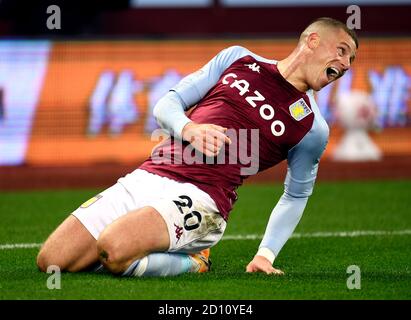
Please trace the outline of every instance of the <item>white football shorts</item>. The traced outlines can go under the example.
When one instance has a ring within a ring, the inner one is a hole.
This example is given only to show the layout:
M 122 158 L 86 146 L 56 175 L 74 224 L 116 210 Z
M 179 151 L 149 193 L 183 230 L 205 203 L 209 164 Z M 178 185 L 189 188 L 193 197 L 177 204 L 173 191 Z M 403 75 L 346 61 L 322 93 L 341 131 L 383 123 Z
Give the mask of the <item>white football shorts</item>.
M 117 183 L 84 203 L 76 210 L 72 214 L 79 219 L 96 240 L 104 229 L 115 220 L 131 211 L 147 206 L 155 208 L 161 215 L 167 224 L 170 240 L 169 252 L 179 252 L 194 253 L 213 246 L 221 239 L 226 227 L 226 222 L 219 213 L 215 203 L 209 195 L 191 183 L 181 183 L 171 179 L 150 173 L 144 170 L 138 169 L 119 179 Z

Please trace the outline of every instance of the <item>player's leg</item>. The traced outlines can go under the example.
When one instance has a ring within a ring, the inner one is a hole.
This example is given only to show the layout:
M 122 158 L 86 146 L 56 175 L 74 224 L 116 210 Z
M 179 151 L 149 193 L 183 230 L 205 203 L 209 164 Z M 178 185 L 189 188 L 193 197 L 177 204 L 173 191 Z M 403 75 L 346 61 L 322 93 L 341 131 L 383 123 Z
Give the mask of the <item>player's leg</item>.
M 97 247 L 99 258 L 106 269 L 116 274 L 123 273 L 136 259 L 140 259 L 146 256 L 152 252 L 163 252 L 168 250 L 169 246 L 169 237 L 167 227 L 164 220 L 158 212 L 152 207 L 147 206 L 133 211 L 132 211 L 121 217 L 106 227 L 99 237 L 97 243 Z
M 152 253 L 145 257 L 134 261 L 121 276 L 138 277 L 151 277 L 155 276 L 159 277 L 179 275 L 185 273 L 200 273 L 209 272 L 211 263 L 209 259 L 210 249 L 205 249 L 198 253 L 194 254 L 161 252 Z
M 166 222 L 158 211 L 152 207 L 148 206 L 129 213 L 116 220 L 105 229 L 100 236 L 97 242 L 97 248 L 100 260 L 106 269 L 115 274 L 120 274 L 126 276 L 173 276 L 188 272 L 205 272 L 209 270 L 209 249 L 202 250 L 201 252 L 190 254 L 182 252 L 178 253 L 166 252 L 170 246 L 170 236 Z M 197 251 L 193 247 L 192 251 Z
M 89 267 L 95 262 L 98 255 L 96 239 L 100 240 L 100 254 L 104 250 L 110 259 L 106 264 L 111 271 L 119 273 L 123 270 L 133 274 L 140 258 L 149 252 L 163 250 L 180 251 L 194 253 L 190 255 L 184 254 L 162 253 L 148 254 L 140 267 L 147 265 L 142 275 L 172 275 L 188 272 L 200 272 L 208 270 L 207 254 L 197 253 L 217 242 L 224 230 L 218 231 L 213 238 L 213 230 L 205 239 L 198 230 L 207 231 L 204 227 L 205 220 L 207 227 L 216 227 L 214 223 L 218 222 L 218 228 L 226 223 L 216 211 L 215 205 L 208 195 L 206 201 L 197 209 L 195 205 L 191 207 L 193 201 L 186 196 L 178 197 L 170 196 L 170 190 L 174 192 L 178 190 L 185 194 L 190 194 L 192 190 L 181 189 L 181 184 L 169 179 L 150 174 L 139 169 L 135 173 L 128 175 L 128 180 L 132 183 L 127 183 L 127 178 L 122 180 L 130 188 L 125 188 L 123 184 L 118 183 L 85 203 L 72 214 L 77 218 L 69 217 L 50 237 L 41 250 L 38 259 L 38 264 L 41 270 L 45 271 L 49 265 L 55 264 L 68 271 L 78 271 Z M 194 210 L 205 210 L 206 215 L 201 226 L 196 219 L 202 219 L 191 213 Z M 138 240 L 129 249 L 129 244 L 134 242 L 134 237 Z M 198 200 L 194 193 L 194 204 Z M 211 208 L 207 201 L 212 201 Z M 134 209 L 140 207 L 144 209 L 138 210 Z M 160 216 L 158 210 L 163 211 Z M 104 237 L 100 237 L 105 230 Z M 168 184 L 167 188 L 161 187 Z M 193 246 L 196 242 L 200 245 Z M 123 245 L 122 241 L 128 242 Z
M 97 262 L 98 258 L 96 246 L 96 241 L 90 233 L 76 217 L 70 215 L 49 237 L 43 245 L 37 257 L 37 265 L 41 271 L 46 272 L 49 265 L 56 265 L 63 271 L 67 271 L 74 272 L 82 270 Z
M 208 251 L 204 251 L 200 254 L 202 250 L 209 248 L 220 240 L 224 231 L 226 223 L 219 213 L 213 200 L 206 194 L 192 185 L 180 183 L 167 179 L 162 181 L 160 185 L 167 186 L 161 190 L 161 196 L 147 202 L 145 207 L 128 213 L 112 223 L 103 231 L 98 239 L 97 245 L 100 259 L 107 269 L 116 274 L 131 275 L 174 275 L 186 272 L 203 272 L 208 270 Z
M 41 271 L 46 271 L 49 265 L 58 265 L 62 271 L 67 271 L 74 272 L 83 270 L 88 268 L 99 262 L 97 250 L 97 238 L 105 227 L 122 215 L 126 213 L 132 208 L 134 204 L 128 193 L 120 184 L 116 184 L 94 197 L 84 203 L 67 218 L 50 236 L 41 248 L 37 258 L 37 265 Z

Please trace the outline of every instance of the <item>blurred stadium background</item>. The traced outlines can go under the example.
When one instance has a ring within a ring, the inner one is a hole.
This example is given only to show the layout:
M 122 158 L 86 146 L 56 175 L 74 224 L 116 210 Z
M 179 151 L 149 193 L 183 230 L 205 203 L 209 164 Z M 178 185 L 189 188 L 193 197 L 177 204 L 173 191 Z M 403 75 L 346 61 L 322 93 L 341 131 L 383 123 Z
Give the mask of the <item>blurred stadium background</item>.
M 411 177 L 411 99 L 410 95 L 411 55 L 411 40 L 410 1 L 388 1 L 374 0 L 352 1 L 334 1 L 332 6 L 321 0 L 304 1 L 250 0 L 149 0 L 93 1 L 83 3 L 76 1 L 43 1 L 1 0 L 0 7 L 0 189 L 108 186 L 119 176 L 133 169 L 148 156 L 155 142 L 150 141 L 150 133 L 157 127 L 151 111 L 158 98 L 183 76 L 199 68 L 223 48 L 230 45 L 243 45 L 265 57 L 280 59 L 290 52 L 305 25 L 319 16 L 329 16 L 346 21 L 350 15 L 347 11 L 348 4 L 358 4 L 361 10 L 360 49 L 350 74 L 320 92 L 317 97 L 321 109 L 331 127 L 330 141 L 320 169 L 319 180 L 399 178 Z M 378 108 L 378 117 L 370 135 L 383 154 L 379 161 L 343 162 L 334 160 L 332 155 L 342 136 L 343 131 L 336 118 L 336 95 L 353 90 L 362 90 L 372 96 Z M 58 5 L 61 11 L 61 29 L 47 29 L 47 20 L 51 14 L 46 12 L 49 5 Z M 283 180 L 285 165 L 267 172 L 252 180 Z

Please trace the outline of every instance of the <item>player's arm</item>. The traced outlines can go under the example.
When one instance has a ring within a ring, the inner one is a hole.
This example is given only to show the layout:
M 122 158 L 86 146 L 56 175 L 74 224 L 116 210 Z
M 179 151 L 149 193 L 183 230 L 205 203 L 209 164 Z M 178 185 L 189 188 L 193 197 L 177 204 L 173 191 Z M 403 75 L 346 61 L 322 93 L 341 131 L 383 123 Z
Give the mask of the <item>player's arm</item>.
M 194 147 L 209 156 L 215 156 L 219 151 L 223 144 L 231 142 L 225 134 L 226 128 L 212 124 L 198 124 L 193 122 L 186 116 L 185 111 L 198 103 L 217 82 L 224 71 L 235 61 L 250 53 L 245 48 L 234 46 L 223 50 L 204 66 L 199 70 L 189 75 L 184 78 L 162 98 L 159 101 L 154 108 L 153 112 L 156 119 L 160 126 L 174 136 L 190 142 Z
M 257 253 L 246 269 L 247 272 L 264 272 L 270 274 L 283 274 L 280 270 L 273 268 L 273 263 L 284 245 L 293 233 L 301 218 L 307 203 L 309 197 L 312 193 L 318 169 L 319 160 L 326 146 L 328 137 L 328 127 L 324 127 L 317 130 L 310 131 L 304 139 L 299 144 L 289 151 L 288 160 L 288 168 L 284 186 L 284 192 L 279 201 L 274 208 L 271 213 L 267 227 Z

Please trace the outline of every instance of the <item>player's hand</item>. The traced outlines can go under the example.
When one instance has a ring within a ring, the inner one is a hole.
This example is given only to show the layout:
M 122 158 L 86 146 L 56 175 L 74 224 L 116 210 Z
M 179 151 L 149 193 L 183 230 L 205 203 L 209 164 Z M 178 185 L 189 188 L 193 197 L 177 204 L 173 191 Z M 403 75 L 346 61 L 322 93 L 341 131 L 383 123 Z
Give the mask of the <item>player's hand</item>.
M 226 134 L 227 128 L 212 124 L 198 124 L 190 121 L 187 125 L 185 125 L 182 131 L 182 136 L 183 140 L 187 141 L 197 150 L 210 157 L 216 157 L 224 144 L 231 144 L 231 140 Z
M 263 272 L 267 274 L 282 275 L 284 275 L 284 272 L 280 270 L 273 267 L 269 260 L 262 256 L 260 256 L 256 255 L 251 262 L 247 265 L 246 270 L 246 272 Z

